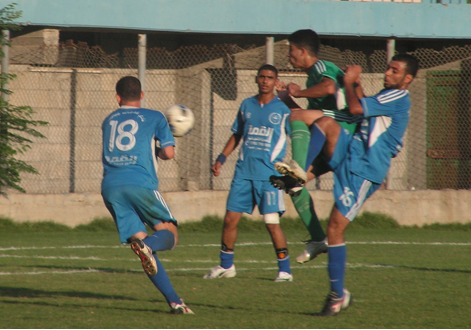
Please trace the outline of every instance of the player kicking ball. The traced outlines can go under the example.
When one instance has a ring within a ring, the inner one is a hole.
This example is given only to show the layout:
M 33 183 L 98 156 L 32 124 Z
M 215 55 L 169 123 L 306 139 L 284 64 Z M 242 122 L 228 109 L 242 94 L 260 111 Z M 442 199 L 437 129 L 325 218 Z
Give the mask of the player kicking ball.
M 270 184 L 269 177 L 277 173 L 274 167 L 274 163 L 282 160 L 286 152 L 286 141 L 290 131 L 288 119 L 291 111 L 274 93 L 275 86 L 278 82 L 278 71 L 274 66 L 266 64 L 259 68 L 256 79 L 259 91 L 258 95 L 245 99 L 240 107 L 233 125 L 231 129 L 233 133 L 222 152 L 211 169 L 214 175 L 219 176 L 221 168 L 227 158 L 242 141 L 234 175 L 227 200 L 220 254 L 220 265 L 212 269 L 210 273 L 204 276 L 205 279 L 229 278 L 237 276 L 234 264 L 234 251 L 237 234 L 237 226 L 243 213 L 251 214 L 256 205 L 263 218 L 267 229 L 270 234 L 276 253 L 279 270 L 275 282 L 288 282 L 293 281 L 286 239 L 280 225 L 279 217 L 285 212 L 283 193 Z
M 311 163 L 306 163 L 306 159 L 310 150 L 309 139 L 317 133 L 309 129 L 314 121 L 323 116 L 332 117 L 344 128 L 353 133 L 358 121 L 358 116 L 352 116 L 347 107 L 344 96 L 343 81 L 344 72 L 333 63 L 319 58 L 319 54 L 321 45 L 319 37 L 315 31 L 308 29 L 303 29 L 294 32 L 288 37 L 289 45 L 288 57 L 292 66 L 304 72 L 307 76 L 305 88 L 292 82 L 286 84 L 282 81 L 277 87 L 278 95 L 292 111 L 290 118 L 292 154 L 293 160 L 286 166 L 275 163 L 275 167 L 281 174 L 293 174 L 300 178 L 301 183 L 296 185 L 291 176 L 274 176 L 270 179 L 273 185 L 285 190 L 290 196 L 294 206 L 309 233 L 309 238 L 306 242 L 306 246 L 303 252 L 295 258 L 298 263 L 305 263 L 311 261 L 320 254 L 327 252 L 326 236 L 314 209 L 314 202 L 309 193 L 303 184 L 323 174 L 331 169 L 317 160 L 313 171 L 305 172 Z M 306 99 L 308 103 L 307 109 L 302 109 L 293 99 Z
M 109 115 L 102 124 L 103 138 L 103 160 L 104 174 L 102 182 L 102 195 L 106 206 L 115 221 L 121 242 L 130 244 L 131 248 L 140 259 L 145 272 L 153 284 L 164 296 L 173 314 L 194 314 L 176 293 L 164 268 L 157 256 L 156 252 L 174 249 L 178 241 L 177 223 L 159 191 L 156 170 L 157 156 L 163 160 L 173 159 L 175 142 L 165 117 L 161 112 L 141 108 L 142 91 L 140 82 L 136 77 L 127 76 L 120 79 L 116 84 L 117 100 L 120 108 Z M 156 231 L 148 237 L 145 225 Z M 157 141 L 160 147 L 156 148 Z
M 408 123 L 411 103 L 408 88 L 418 72 L 418 62 L 415 57 L 405 54 L 394 55 L 389 64 L 384 76 L 384 89 L 374 96 L 365 97 L 361 88 L 360 74 L 362 68 L 356 65 L 347 67 L 344 79 L 346 99 L 350 112 L 354 115 L 362 115 L 364 119 L 353 135 L 343 129 L 333 118 L 322 117 L 314 122 L 314 128 L 317 132 L 315 140 L 311 139 L 312 144 L 317 151 L 307 160 L 311 162 L 319 155 L 327 162 L 334 174 L 334 206 L 330 216 L 327 230 L 328 246 L 328 273 L 330 281 L 330 290 L 323 309 L 317 316 L 335 316 L 351 304 L 352 296 L 344 286 L 344 279 L 346 264 L 346 249 L 344 233 L 349 224 L 356 217 L 365 201 L 381 186 L 389 170 L 392 158 L 396 156 L 403 146 L 403 139 Z M 295 178 L 301 183 L 305 180 L 305 173 L 298 174 L 298 168 L 292 168 L 291 164 L 285 164 L 282 171 Z

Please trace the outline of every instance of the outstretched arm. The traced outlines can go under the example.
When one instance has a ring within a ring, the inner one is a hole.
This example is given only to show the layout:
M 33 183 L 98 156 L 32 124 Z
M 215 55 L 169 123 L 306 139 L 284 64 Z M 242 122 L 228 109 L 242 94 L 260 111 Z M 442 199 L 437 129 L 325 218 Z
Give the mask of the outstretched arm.
M 227 142 L 225 147 L 213 166 L 211 168 L 211 172 L 212 170 L 214 176 L 219 176 L 220 172 L 220 168 L 221 168 L 225 160 L 225 158 L 229 156 L 237 147 L 240 141 L 242 136 L 237 134 L 233 134 Z
M 294 101 L 290 95 L 286 85 L 283 81 L 279 81 L 277 85 L 276 84 L 276 89 L 278 96 L 285 104 L 290 110 L 298 110 L 302 108 Z
M 287 84 L 287 89 L 292 97 L 299 98 L 317 98 L 335 94 L 336 90 L 336 85 L 335 81 L 329 78 L 324 77 L 321 82 L 308 88 L 303 90 L 299 85 L 292 83 Z

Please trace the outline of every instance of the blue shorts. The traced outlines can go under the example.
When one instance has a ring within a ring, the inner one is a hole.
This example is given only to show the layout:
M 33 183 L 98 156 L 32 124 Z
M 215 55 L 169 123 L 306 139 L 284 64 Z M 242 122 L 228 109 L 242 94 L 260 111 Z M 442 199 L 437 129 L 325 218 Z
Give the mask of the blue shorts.
M 152 228 L 156 225 L 162 222 L 172 222 L 178 224 L 159 191 L 134 185 L 124 185 L 120 186 L 114 186 L 103 190 L 102 195 L 105 205 L 111 214 L 117 227 L 121 243 L 129 243 L 129 239 L 138 232 L 146 232 L 145 224 Z
M 257 206 L 261 215 L 275 213 L 283 214 L 285 212 L 284 199 L 284 192 L 272 186 L 269 181 L 255 180 L 251 180 L 234 178 L 231 184 L 231 187 L 227 201 L 226 209 L 230 211 L 252 214 L 254 208 Z
M 366 199 L 372 195 L 381 185 L 367 180 L 351 172 L 350 165 L 352 157 L 360 157 L 363 155 L 353 155 L 349 153 L 349 145 L 353 135 L 342 129 L 332 158 L 329 162 L 334 174 L 334 198 L 336 208 L 347 218 L 351 221 L 357 216 Z

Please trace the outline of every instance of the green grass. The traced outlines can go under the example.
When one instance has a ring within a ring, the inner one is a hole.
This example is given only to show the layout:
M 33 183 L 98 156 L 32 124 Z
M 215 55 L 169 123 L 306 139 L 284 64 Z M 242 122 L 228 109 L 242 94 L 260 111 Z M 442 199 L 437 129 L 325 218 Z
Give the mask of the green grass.
M 167 304 L 143 273 L 139 260 L 128 247 L 120 245 L 111 219 L 98 219 L 89 225 L 72 228 L 51 223 L 16 223 L 8 219 L 0 219 L 0 328 L 364 328 L 471 328 L 471 246 L 468 225 L 435 225 L 422 228 L 400 227 L 393 219 L 377 214 L 363 214 L 347 231 L 348 260 L 346 286 L 354 296 L 353 306 L 335 318 L 319 318 L 312 316 L 321 309 L 329 287 L 326 268 L 327 256 L 323 255 L 304 265 L 292 264 L 294 283 L 274 283 L 277 267 L 274 251 L 263 223 L 242 219 L 236 249 L 237 278 L 205 281 L 202 276 L 218 263 L 220 236 L 223 221 L 217 217 L 205 217 L 203 221 L 180 225 L 180 245 L 172 251 L 158 253 L 177 291 L 197 315 L 170 315 Z M 282 225 L 289 242 L 292 258 L 302 251 L 306 232 L 299 219 L 282 219 Z

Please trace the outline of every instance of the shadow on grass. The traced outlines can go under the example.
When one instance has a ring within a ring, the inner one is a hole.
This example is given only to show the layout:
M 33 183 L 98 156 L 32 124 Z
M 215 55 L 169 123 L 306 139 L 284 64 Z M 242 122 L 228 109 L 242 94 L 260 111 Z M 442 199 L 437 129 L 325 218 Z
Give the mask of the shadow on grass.
M 4 287 L 0 286 L 0 297 L 5 298 L 5 297 L 18 298 L 50 298 L 59 297 L 80 298 L 103 299 L 108 299 L 132 301 L 137 301 L 138 299 L 133 298 L 120 295 L 110 295 L 100 294 L 89 292 L 65 291 L 52 291 L 26 288 L 18 287 L 20 288 Z
M 418 267 L 403 265 L 380 264 L 379 265 L 378 263 L 379 266 L 386 267 L 402 269 L 416 270 L 421 271 L 441 272 L 458 273 L 471 274 L 471 270 L 450 269 L 441 269 L 425 267 Z
M 62 303 L 52 303 L 41 301 L 4 301 L 0 300 L 3 304 L 31 306 L 31 305 L 40 306 L 45 306 L 57 308 L 87 308 L 111 310 L 125 311 L 136 312 L 148 312 L 162 314 L 169 314 L 170 309 L 165 301 L 155 302 L 164 305 L 164 307 L 159 306 L 159 309 L 149 308 L 135 308 L 117 307 L 89 305 L 85 304 L 69 303 L 66 304 Z
M 139 299 L 118 295 L 109 295 L 86 292 L 66 291 L 54 291 L 40 290 L 28 288 L 12 288 L 0 286 L 0 302 L 4 304 L 32 306 L 30 305 L 43 306 L 48 306 L 62 308 L 95 308 L 110 310 L 118 310 L 136 312 L 149 312 L 163 314 L 169 314 L 169 308 L 167 303 L 163 300 L 152 299 L 147 302 L 155 303 L 158 308 L 136 308 L 101 306 L 71 302 L 64 303 L 62 302 L 57 303 L 41 301 L 30 301 L 14 300 L 16 301 L 6 300 L 11 298 L 20 299 L 60 298 L 60 297 L 93 299 L 130 301 L 133 302 L 140 301 Z M 220 310 L 235 310 L 252 312 L 260 309 L 225 306 L 218 305 L 192 302 L 188 305 L 194 310 L 199 307 Z M 268 310 L 264 307 L 263 312 L 268 313 L 272 312 L 277 314 L 284 313 L 288 315 L 302 315 L 311 316 L 315 313 L 307 313 L 291 311 L 281 311 L 278 309 Z

